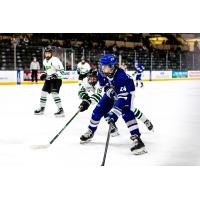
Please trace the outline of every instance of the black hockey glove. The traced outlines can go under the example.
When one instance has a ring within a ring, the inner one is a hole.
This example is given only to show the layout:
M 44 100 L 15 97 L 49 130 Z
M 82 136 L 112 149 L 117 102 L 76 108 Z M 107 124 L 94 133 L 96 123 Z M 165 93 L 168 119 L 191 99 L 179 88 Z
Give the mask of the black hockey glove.
M 47 76 L 47 75 L 48 74 L 45 73 L 41 74 L 40 78 L 41 80 L 45 80 Z
M 50 76 L 50 80 L 54 79 L 58 79 L 58 75 L 57 74 L 53 74 Z
M 83 100 L 79 107 L 80 112 L 82 112 L 88 109 L 91 103 L 91 102 L 90 98 L 89 100 Z

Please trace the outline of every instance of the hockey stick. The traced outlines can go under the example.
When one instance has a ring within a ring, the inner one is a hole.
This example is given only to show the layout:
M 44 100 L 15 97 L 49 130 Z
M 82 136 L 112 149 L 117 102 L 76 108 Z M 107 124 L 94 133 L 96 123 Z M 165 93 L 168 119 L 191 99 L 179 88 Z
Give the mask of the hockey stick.
M 110 135 L 112 125 L 112 121 L 109 125 L 109 130 L 108 131 L 106 143 L 104 153 L 103 160 L 101 166 L 104 166 L 105 164 L 106 157 L 107 153 L 108 145 L 109 145 Z
M 79 109 L 74 115 L 67 123 L 60 131 L 48 144 L 42 145 L 32 145 L 31 148 L 34 149 L 44 149 L 49 147 L 58 137 L 70 123 L 78 114 L 80 111 Z

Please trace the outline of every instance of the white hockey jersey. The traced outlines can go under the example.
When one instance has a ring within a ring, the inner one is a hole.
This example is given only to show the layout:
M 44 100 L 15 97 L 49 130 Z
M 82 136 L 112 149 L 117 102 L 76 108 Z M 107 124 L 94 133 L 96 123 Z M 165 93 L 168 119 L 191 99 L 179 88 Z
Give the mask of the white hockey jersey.
M 83 65 L 80 61 L 77 66 L 77 72 L 81 74 L 82 75 L 83 75 L 89 72 L 90 68 L 90 66 L 86 61 Z
M 47 74 L 47 79 L 49 79 L 52 74 L 57 74 L 59 79 L 65 78 L 64 77 L 64 68 L 62 63 L 59 58 L 52 56 L 49 60 L 45 59 L 44 59 L 43 63 L 45 71 Z
M 90 98 L 92 102 L 92 104 L 94 104 L 98 103 L 101 98 L 102 98 L 103 94 L 103 90 L 101 86 L 100 86 L 98 82 L 97 82 L 95 86 L 90 85 L 88 82 L 88 78 L 86 78 L 88 77 L 84 78 L 80 86 L 79 87 L 78 96 L 82 99 L 84 99 L 84 95 L 88 95 Z

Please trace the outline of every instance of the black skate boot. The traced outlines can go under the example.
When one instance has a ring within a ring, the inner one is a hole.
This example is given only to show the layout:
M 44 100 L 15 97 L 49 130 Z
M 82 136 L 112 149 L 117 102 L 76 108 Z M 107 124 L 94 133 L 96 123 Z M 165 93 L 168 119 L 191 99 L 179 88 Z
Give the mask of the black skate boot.
M 153 125 L 154 124 L 150 123 L 152 122 L 147 119 L 144 123 L 149 131 L 150 131 L 154 132 Z
M 83 144 L 88 142 L 91 141 L 92 137 L 93 139 L 94 133 L 92 133 L 89 129 L 87 132 L 83 134 L 80 138 L 80 144 Z
M 140 87 L 143 87 L 144 86 L 142 82 Z
M 136 87 L 138 87 L 138 82 L 136 82 Z
M 110 136 L 113 137 L 120 135 L 118 131 L 118 128 L 117 128 L 115 123 L 112 123 L 111 126 Z
M 64 112 L 63 108 L 59 108 L 57 112 L 53 114 L 56 116 L 54 117 L 64 117 L 65 115 L 64 116 Z
M 43 107 L 40 108 L 34 111 L 34 114 L 37 115 L 43 115 L 44 113 L 45 108 Z
M 130 148 L 132 149 L 130 149 L 133 154 L 135 155 L 139 155 L 147 153 L 147 151 L 144 144 L 139 136 L 135 135 L 131 136 L 130 138 L 133 142 L 133 147 Z

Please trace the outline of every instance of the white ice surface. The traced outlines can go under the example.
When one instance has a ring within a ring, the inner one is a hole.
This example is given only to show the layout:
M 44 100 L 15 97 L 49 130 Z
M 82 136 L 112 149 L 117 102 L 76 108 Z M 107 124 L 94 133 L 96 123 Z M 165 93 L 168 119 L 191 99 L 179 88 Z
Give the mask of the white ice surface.
M 57 139 L 48 149 L 34 150 L 30 149 L 31 145 L 48 143 L 63 127 L 67 122 L 76 112 L 80 101 L 77 96 L 78 86 L 75 84 L 66 84 L 61 87 L 60 95 L 66 116 L 65 118 L 55 118 L 53 113 L 58 110 L 50 95 L 48 98 L 45 115 L 36 117 L 33 113 L 35 109 L 39 107 L 39 101 L 42 85 L 30 85 L 0 86 L 0 166 L 10 167 L 11 166 L 37 167 L 41 166 L 49 168 L 70 167 L 100 166 L 103 156 L 108 128 L 107 124 L 103 118 L 91 143 L 80 145 L 79 140 L 80 135 L 86 131 L 92 110 L 92 106 L 89 110 L 79 114 L 77 116 Z M 142 138 L 148 151 L 148 154 L 137 156 L 132 155 L 129 149 L 131 145 L 130 135 L 124 121 L 120 118 L 117 124 L 120 132 L 120 137 L 111 138 L 106 161 L 106 166 L 128 166 L 187 165 L 200 165 L 200 81 L 169 81 L 167 82 L 145 82 L 144 88 L 138 88 L 136 92 L 135 106 L 141 110 L 153 123 L 155 131 L 154 133 L 150 133 L 143 124 L 139 122 L 139 127 L 142 134 Z

